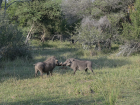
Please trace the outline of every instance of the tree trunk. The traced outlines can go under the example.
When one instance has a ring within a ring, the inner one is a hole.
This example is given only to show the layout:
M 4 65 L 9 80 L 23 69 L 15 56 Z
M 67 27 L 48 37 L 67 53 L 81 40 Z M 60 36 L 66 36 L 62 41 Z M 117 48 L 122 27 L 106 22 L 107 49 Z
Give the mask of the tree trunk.
M 2 1 L 4 0 L 0 0 L 0 11 L 1 9 Z
M 30 41 L 31 35 L 30 34 L 34 26 L 34 24 L 33 24 L 29 32 L 28 33 L 27 38 L 26 36 L 25 44 L 28 44 L 29 39 Z
M 101 48 L 100 41 L 98 41 L 98 50 L 101 51 Z
M 111 38 L 109 38 L 109 43 L 108 48 L 111 49 Z

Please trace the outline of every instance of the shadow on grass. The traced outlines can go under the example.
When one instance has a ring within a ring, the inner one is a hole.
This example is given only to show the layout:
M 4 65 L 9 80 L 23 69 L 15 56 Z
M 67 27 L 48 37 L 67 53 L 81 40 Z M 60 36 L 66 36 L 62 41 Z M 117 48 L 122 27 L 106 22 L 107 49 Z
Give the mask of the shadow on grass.
M 127 60 L 121 59 L 110 59 L 106 57 L 101 57 L 97 59 L 93 59 L 91 60 L 93 64 L 93 68 L 99 69 L 108 67 L 109 68 L 115 68 L 130 64 L 131 64 L 131 62 Z
M 33 104 L 38 105 L 98 105 L 96 104 L 100 105 L 104 105 L 105 103 L 105 99 L 104 101 L 103 97 L 99 97 L 97 98 L 92 96 L 72 97 L 62 96 L 48 97 L 44 97 L 46 98 L 39 96 L 41 97 L 39 97 L 36 99 L 29 99 L 24 101 L 12 102 L 7 103 L 5 104 L 14 105 L 35 105 Z M 30 98 L 32 98 L 31 96 Z

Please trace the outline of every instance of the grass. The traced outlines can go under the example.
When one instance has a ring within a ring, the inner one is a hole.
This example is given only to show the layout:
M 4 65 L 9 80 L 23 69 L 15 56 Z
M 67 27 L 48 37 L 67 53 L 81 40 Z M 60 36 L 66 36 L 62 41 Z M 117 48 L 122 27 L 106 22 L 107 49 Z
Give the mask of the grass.
M 88 53 L 91 54 L 87 51 L 80 50 L 80 45 L 70 45 L 68 41 L 63 43 L 59 42 L 47 42 L 48 47 L 40 48 L 33 44 L 36 42 L 32 43 L 32 48 L 33 60 L 27 60 L 17 59 L 13 62 L 7 61 L 1 63 L 2 67 L 0 69 L 0 105 L 139 105 L 140 101 L 139 99 L 140 97 L 140 64 L 139 66 L 140 59 L 139 55 L 128 57 L 116 57 L 115 54 L 95 56 L 89 56 Z M 44 74 L 43 79 L 39 76 L 35 78 L 34 75 L 34 68 L 33 64 L 40 61 L 44 61 L 48 57 L 54 55 L 59 59 L 57 60 L 64 62 L 68 58 L 72 57 L 82 59 L 88 59 L 95 63 L 93 67 L 95 74 L 94 76 L 89 70 L 87 74 L 83 71 L 77 71 L 74 77 L 73 72 L 69 67 L 63 69 L 60 67 L 55 67 L 52 77 L 46 77 L 46 74 Z

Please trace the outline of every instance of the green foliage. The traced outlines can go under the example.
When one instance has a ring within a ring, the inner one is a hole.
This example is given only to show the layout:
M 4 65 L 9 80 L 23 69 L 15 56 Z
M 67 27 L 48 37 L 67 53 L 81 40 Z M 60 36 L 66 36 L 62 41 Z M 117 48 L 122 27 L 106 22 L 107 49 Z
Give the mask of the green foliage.
M 28 48 L 28 47 L 24 45 L 17 44 L 15 45 L 10 45 L 2 48 L 0 52 L 1 55 L 2 53 L 2 59 L 5 60 L 11 60 L 12 61 L 19 57 L 19 58 L 28 59 L 26 60 L 32 59 L 32 57 L 31 53 Z
M 74 27 L 73 33 L 74 39 L 78 40 L 81 44 L 86 43 L 104 42 L 107 42 L 107 40 L 110 40 L 110 45 L 107 45 L 106 49 L 107 48 L 111 49 L 111 42 L 112 42 L 117 39 L 117 37 L 120 31 L 121 26 L 121 22 L 120 21 L 125 18 L 125 14 L 127 6 L 133 2 L 135 1 L 131 0 L 122 0 L 124 1 L 116 0 L 105 0 L 107 1 L 99 0 L 95 0 L 92 2 L 88 0 L 87 1 L 87 3 L 78 1 L 73 1 L 67 0 L 69 1 L 65 3 L 70 3 L 68 6 L 70 9 L 70 4 L 72 10 L 76 10 L 74 11 L 72 11 L 68 9 L 65 6 L 66 10 L 62 10 L 65 12 L 67 11 L 66 15 L 69 16 L 70 14 L 74 14 L 72 16 L 77 18 L 78 16 L 80 19 L 79 23 L 82 23 L 77 25 L 79 27 Z M 83 6 L 85 8 L 77 9 Z M 70 20 L 68 17 L 69 21 L 70 21 Z M 73 23 L 73 20 L 71 20 L 72 21 Z M 77 4 L 74 4 L 75 3 Z M 75 13 L 76 12 L 76 15 Z
M 13 60 L 17 58 L 18 57 L 24 57 L 31 58 L 31 53 L 28 48 L 24 43 L 25 38 L 24 38 L 22 33 L 20 29 L 18 29 L 17 25 L 11 24 L 9 24 L 9 19 L 5 16 L 2 14 L 0 16 L 1 16 L 0 25 L 0 55 L 1 55 L 3 59 L 8 59 Z
M 5 46 L 12 44 L 23 43 L 22 40 L 23 42 L 22 32 L 18 30 L 16 25 L 6 23 L 2 23 L 4 24 L 1 24 L 0 30 L 1 32 L 0 43 L 0 47 Z M 4 20 L 7 21 L 9 20 Z
M 47 39 L 47 40 L 52 38 L 52 35 L 57 34 L 62 34 L 64 38 L 66 37 L 73 38 L 71 37 L 72 35 L 75 40 L 77 39 L 81 44 L 86 43 L 94 43 L 94 46 L 89 45 L 85 45 L 83 46 L 97 47 L 97 42 L 106 42 L 110 39 L 110 46 L 106 47 L 106 45 L 102 47 L 107 53 L 107 48 L 111 49 L 111 44 L 116 42 L 113 41 L 119 41 L 119 43 L 124 43 L 117 37 L 123 32 L 124 39 L 129 39 L 127 40 L 133 39 L 137 40 L 139 37 L 139 28 L 134 28 L 138 26 L 138 19 L 140 19 L 135 17 L 139 17 L 138 14 L 138 10 L 130 14 L 130 18 L 132 18 L 133 24 L 131 28 L 131 24 L 127 23 L 127 22 L 123 24 L 123 29 L 122 27 L 122 23 L 126 18 L 125 13 L 126 15 L 128 6 L 135 2 L 135 0 L 102 0 L 93 0 L 95 1 L 87 0 L 84 1 L 80 0 L 77 1 L 73 0 L 33 0 L 29 2 L 16 2 L 11 5 L 8 9 L 7 12 L 10 16 L 11 18 L 10 23 L 18 23 L 19 26 L 22 30 L 24 36 L 27 35 L 30 30 L 31 26 L 33 26 L 33 29 L 31 31 L 32 38 L 36 38 L 40 39 L 43 38 Z M 11 0 L 7 2 L 7 5 L 14 1 L 15 0 Z M 70 32 L 66 34 L 66 31 Z M 129 29 L 134 30 L 130 32 L 131 31 Z M 138 8 L 138 5 L 137 7 L 134 8 Z M 134 35 L 137 34 L 137 36 Z M 85 20 L 84 22 L 82 21 Z
M 49 37 L 49 35 L 56 33 L 59 33 L 63 31 L 64 27 L 62 24 L 63 24 L 63 21 L 61 15 L 61 10 L 60 6 L 61 0 L 54 1 L 50 0 L 46 0 L 42 1 L 38 0 L 34 0 L 33 2 L 24 2 L 17 6 L 15 11 L 14 9 L 15 15 L 13 16 L 17 17 L 18 21 L 20 25 L 23 29 L 25 32 L 29 31 L 29 29 L 26 29 L 32 26 L 30 25 L 34 24 L 34 27 L 32 31 L 32 34 L 37 34 L 38 36 L 42 35 L 39 33 L 45 33 L 46 36 Z M 8 12 L 11 14 L 13 14 L 10 10 L 10 6 Z M 13 8 L 14 4 L 13 7 L 11 4 L 11 8 Z
M 135 11 L 131 12 L 130 15 L 131 23 L 129 23 L 125 22 L 123 25 L 123 34 L 122 34 L 124 38 L 130 41 L 132 41 L 139 42 L 140 36 L 140 7 L 139 9 L 140 1 L 138 0 L 136 0 L 135 4 L 134 5 Z
M 7 4 L 6 2 L 7 8 L 6 12 L 9 16 L 9 18 L 11 21 L 9 22 L 14 23 L 15 23 L 16 25 L 18 17 L 15 15 L 17 8 L 23 4 L 21 3 L 25 3 L 24 2 L 12 0 L 8 0 Z
M 102 31 L 93 26 L 84 26 L 86 27 L 81 27 L 77 28 L 76 33 L 79 33 L 76 35 L 72 37 L 76 40 L 77 40 L 84 45 L 83 48 L 86 49 L 85 46 L 85 44 L 89 44 L 88 47 L 90 50 L 91 48 L 91 43 L 96 42 L 99 40 L 102 40 L 104 37 L 101 32 Z

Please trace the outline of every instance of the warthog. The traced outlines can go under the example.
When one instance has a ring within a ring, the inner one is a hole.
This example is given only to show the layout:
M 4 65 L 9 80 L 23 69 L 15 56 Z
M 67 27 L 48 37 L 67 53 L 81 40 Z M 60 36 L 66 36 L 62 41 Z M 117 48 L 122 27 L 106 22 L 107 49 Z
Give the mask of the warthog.
M 53 70 L 55 67 L 56 66 L 61 66 L 61 65 L 58 61 L 54 56 L 53 56 L 49 58 L 43 62 L 39 62 L 33 65 L 35 65 L 35 77 L 36 77 L 38 70 L 40 73 L 40 74 L 42 77 L 43 79 L 43 73 L 47 73 L 48 76 L 50 72 L 51 76 L 53 71 Z
M 88 69 L 92 71 L 94 73 L 92 69 L 92 62 L 91 61 L 87 61 L 75 59 L 74 58 L 70 58 L 66 60 L 62 65 L 64 66 L 68 66 L 72 69 L 74 70 L 74 75 L 76 71 L 79 70 L 85 70 L 86 73 Z

